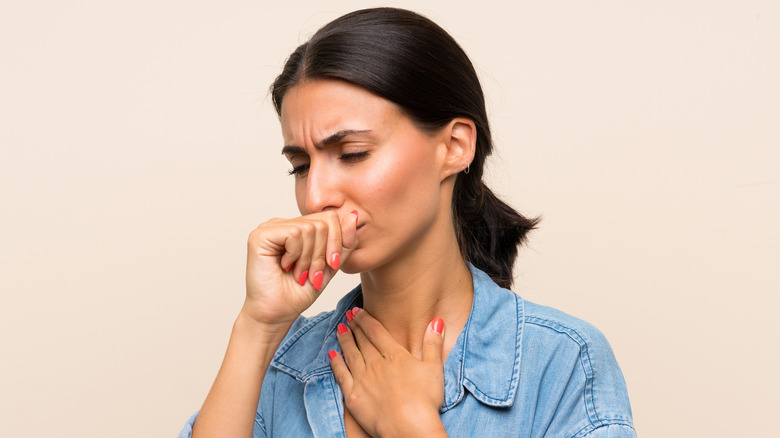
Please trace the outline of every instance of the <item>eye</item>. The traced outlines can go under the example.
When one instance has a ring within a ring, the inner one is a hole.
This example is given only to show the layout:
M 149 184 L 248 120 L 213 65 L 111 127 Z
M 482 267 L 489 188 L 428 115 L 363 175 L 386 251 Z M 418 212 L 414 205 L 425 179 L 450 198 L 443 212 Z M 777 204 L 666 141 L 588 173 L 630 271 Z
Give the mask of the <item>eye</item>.
M 362 159 L 368 156 L 369 155 L 368 151 L 364 151 L 360 152 L 350 153 L 345 153 L 340 156 L 339 159 L 343 161 L 350 162 L 360 161 Z
M 288 174 L 292 176 L 297 176 L 299 177 L 305 175 L 309 168 L 309 164 L 307 163 L 308 164 L 304 164 L 293 167 L 292 169 L 288 171 Z

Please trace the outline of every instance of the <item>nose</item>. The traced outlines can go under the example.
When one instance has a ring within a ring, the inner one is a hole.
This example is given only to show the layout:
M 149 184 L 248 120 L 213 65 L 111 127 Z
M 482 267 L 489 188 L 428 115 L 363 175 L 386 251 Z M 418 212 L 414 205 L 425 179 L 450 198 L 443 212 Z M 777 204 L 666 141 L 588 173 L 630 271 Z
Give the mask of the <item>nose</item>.
M 304 207 L 307 213 L 314 213 L 339 208 L 343 200 L 343 196 L 340 185 L 340 177 L 334 169 L 330 169 L 326 162 L 317 162 L 313 160 L 309 168 L 306 181 L 306 191 L 304 199 Z

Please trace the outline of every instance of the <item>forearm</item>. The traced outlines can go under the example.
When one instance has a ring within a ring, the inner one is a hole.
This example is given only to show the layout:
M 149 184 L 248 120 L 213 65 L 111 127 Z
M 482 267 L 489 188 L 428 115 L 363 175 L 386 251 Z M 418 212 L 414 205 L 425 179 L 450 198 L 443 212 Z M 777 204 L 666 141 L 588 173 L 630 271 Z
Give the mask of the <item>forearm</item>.
M 205 438 L 217 436 L 246 437 L 252 436 L 256 411 L 263 379 L 274 354 L 291 325 L 273 326 L 261 325 L 247 317 L 241 311 L 234 325 L 224 360 L 212 387 L 193 426 L 193 438 Z

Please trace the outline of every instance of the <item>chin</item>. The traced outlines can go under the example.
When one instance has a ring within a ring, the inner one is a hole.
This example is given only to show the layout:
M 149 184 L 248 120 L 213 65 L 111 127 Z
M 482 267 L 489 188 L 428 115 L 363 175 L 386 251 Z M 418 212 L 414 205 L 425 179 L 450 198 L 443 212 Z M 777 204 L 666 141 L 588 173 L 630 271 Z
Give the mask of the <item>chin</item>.
M 348 260 L 340 266 L 340 271 L 349 274 L 357 274 L 373 269 L 374 267 L 371 263 L 363 258 L 357 251 L 351 254 Z
M 342 266 L 338 269 L 341 271 L 348 274 L 358 274 L 367 270 L 363 266 L 362 264 L 353 262 L 351 260 L 346 263 L 342 264 Z

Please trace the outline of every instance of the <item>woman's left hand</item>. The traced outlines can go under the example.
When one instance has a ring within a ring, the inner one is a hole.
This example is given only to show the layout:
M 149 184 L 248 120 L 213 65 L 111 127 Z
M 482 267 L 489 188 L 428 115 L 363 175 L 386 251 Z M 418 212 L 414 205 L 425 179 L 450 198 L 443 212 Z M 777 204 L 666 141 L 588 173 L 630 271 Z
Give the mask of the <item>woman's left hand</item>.
M 339 323 L 338 338 L 344 357 L 331 350 L 331 364 L 335 377 L 343 392 L 346 407 L 366 432 L 375 437 L 418 436 L 434 437 L 447 436 L 439 416 L 439 409 L 443 403 L 444 385 L 442 356 L 443 336 L 443 321 L 439 318 L 434 319 L 428 326 L 423 337 L 422 359 L 413 356 L 391 336 L 381 323 L 359 308 L 355 308 L 347 312 L 353 336 L 345 325 Z

